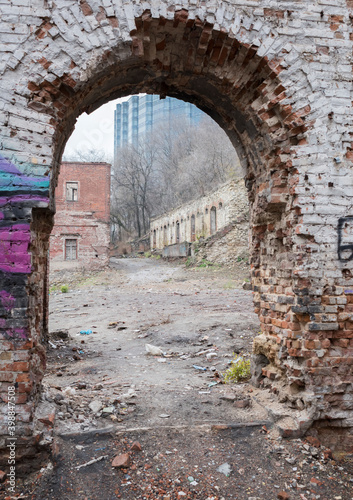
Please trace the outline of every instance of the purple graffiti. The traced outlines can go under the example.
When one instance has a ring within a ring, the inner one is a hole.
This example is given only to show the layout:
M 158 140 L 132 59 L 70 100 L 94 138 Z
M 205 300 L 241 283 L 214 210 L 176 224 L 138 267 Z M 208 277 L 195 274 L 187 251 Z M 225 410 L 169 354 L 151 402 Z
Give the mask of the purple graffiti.
M 4 290 L 1 290 L 0 293 L 0 301 L 3 307 L 9 312 L 14 308 L 15 304 L 15 299 L 11 294 Z
M 18 168 L 14 165 L 8 160 L 1 155 L 0 156 L 0 171 L 13 174 L 21 174 L 21 172 L 17 169 Z
M 28 218 L 16 221 L 18 212 L 16 208 L 20 205 L 29 207 L 49 205 L 49 177 L 35 177 L 24 174 L 10 161 L 0 155 L 0 206 L 2 209 L 0 213 L 0 271 L 8 273 L 18 273 L 27 274 L 31 272 L 31 256 L 29 250 L 30 240 L 31 236 L 30 231 L 30 222 Z
M 37 195 L 15 195 L 17 196 L 5 197 L 0 197 L 0 207 L 3 207 L 8 204 L 12 204 L 24 202 L 29 201 L 37 201 L 39 202 L 48 201 L 47 197 L 41 197 Z
M 30 246 L 31 238 L 30 224 L 31 220 L 31 212 L 34 207 L 47 207 L 49 203 L 49 177 L 40 175 L 36 176 L 32 168 L 32 175 L 28 169 L 29 175 L 23 172 L 10 161 L 0 154 L 0 275 L 5 274 L 3 288 L 0 292 L 0 304 L 2 308 L 2 318 L 0 318 L 0 339 L 22 342 L 30 337 L 27 328 L 18 328 L 19 318 L 24 325 L 28 322 L 25 314 L 22 310 L 17 311 L 21 318 L 11 313 L 16 306 L 17 297 L 22 297 L 21 286 L 25 286 L 27 279 L 26 275 L 32 271 Z M 26 169 L 31 166 L 27 164 Z
M 31 272 L 31 257 L 28 251 L 30 240 L 30 224 L 19 224 L 16 225 L 0 228 L 0 270 L 4 272 L 17 273 L 27 273 Z
M 19 339 L 23 340 L 28 338 L 28 333 L 26 329 L 20 328 L 18 328 L 13 330 L 6 330 L 3 336 L 6 340 L 10 340 Z

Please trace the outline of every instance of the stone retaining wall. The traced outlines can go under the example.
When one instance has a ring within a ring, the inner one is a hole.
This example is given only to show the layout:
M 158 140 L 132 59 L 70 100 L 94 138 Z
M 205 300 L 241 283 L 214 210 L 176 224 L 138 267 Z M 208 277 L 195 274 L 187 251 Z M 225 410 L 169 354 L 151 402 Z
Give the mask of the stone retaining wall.
M 150 245 L 152 250 L 157 249 L 163 249 L 164 247 L 186 241 L 192 243 L 202 238 L 206 238 L 220 230 L 245 211 L 248 211 L 249 202 L 243 180 L 229 182 L 223 185 L 211 193 L 178 207 L 163 215 L 152 220 L 150 226 Z

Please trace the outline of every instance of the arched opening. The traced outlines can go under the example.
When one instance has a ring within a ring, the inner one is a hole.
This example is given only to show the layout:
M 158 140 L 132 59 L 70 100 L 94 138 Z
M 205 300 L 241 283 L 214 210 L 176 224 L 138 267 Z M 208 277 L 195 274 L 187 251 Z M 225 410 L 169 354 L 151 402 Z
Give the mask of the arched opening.
M 211 234 L 214 234 L 217 230 L 217 212 L 216 207 L 212 206 L 210 212 L 210 230 Z
M 282 117 L 280 100 L 270 105 L 271 111 L 265 116 L 264 111 L 269 105 L 269 96 L 280 85 L 277 75 L 264 59 L 257 56 L 255 50 L 244 47 L 234 40 L 229 40 L 230 44 L 227 51 L 227 62 L 208 74 L 206 85 L 204 77 L 183 68 L 182 72 L 188 75 L 186 83 L 179 84 L 180 72 L 171 73 L 158 66 L 155 60 L 150 60 L 149 48 L 144 46 L 145 41 L 142 35 L 146 28 L 160 37 L 170 29 L 175 30 L 167 22 L 162 28 L 151 18 L 151 14 L 147 12 L 136 23 L 135 41 L 140 51 L 131 58 L 128 56 L 124 64 L 124 71 L 116 78 L 117 70 L 116 61 L 109 61 L 106 67 L 93 77 L 90 89 L 86 88 L 75 93 L 78 105 L 75 106 L 75 114 L 70 110 L 65 118 L 64 134 L 70 132 L 70 127 L 77 115 L 84 110 L 90 112 L 110 98 L 125 95 L 135 92 L 156 92 L 195 103 L 217 121 L 228 134 L 240 157 L 245 173 L 250 202 L 252 206 L 252 224 L 254 228 L 263 227 L 267 219 L 280 224 L 288 198 L 286 192 L 277 197 L 263 193 L 263 186 L 273 184 L 267 177 L 276 177 L 279 171 L 277 167 L 271 170 L 265 157 L 270 157 L 275 148 L 285 148 L 297 141 L 305 131 L 304 128 L 296 131 L 295 139 L 279 139 L 279 131 L 283 132 L 291 127 Z M 253 274 L 260 280 L 261 258 L 260 248 L 267 246 L 267 237 L 274 242 L 267 230 L 258 239 L 255 230 L 252 248 L 256 249 L 252 257 Z M 231 67 L 234 69 L 245 57 L 249 58 L 246 64 L 242 63 L 245 70 L 237 90 L 233 84 L 219 77 Z M 217 230 L 216 206 L 202 214 L 201 231 L 205 230 L 206 225 L 210 224 L 212 234 Z M 183 222 L 176 222 L 174 236 L 176 244 L 181 241 L 181 234 L 184 229 Z M 166 240 L 163 225 L 158 230 L 158 244 L 162 246 Z M 281 187 L 290 171 L 290 164 L 287 168 L 282 168 L 280 176 Z M 59 158 L 64 143 L 62 134 L 56 143 L 56 150 Z M 101 98 L 97 99 L 95 93 L 99 84 Z M 209 39 L 219 35 L 211 31 Z M 203 30 L 195 24 L 194 28 L 196 32 Z M 287 161 L 287 154 L 282 155 L 283 161 Z M 143 60 L 143 70 L 139 65 Z M 266 123 L 271 119 L 271 127 Z M 166 46 L 159 56 L 167 50 Z M 260 202 L 261 210 L 256 206 Z
M 85 111 L 90 112 L 111 99 L 141 92 L 177 97 L 193 103 L 206 112 L 226 131 L 242 162 L 249 195 L 252 231 L 250 242 L 252 277 L 255 307 L 260 319 L 263 334 L 255 346 L 256 355 L 263 356 L 270 362 L 261 375 L 270 384 L 277 384 L 276 391 L 284 394 L 291 383 L 302 388 L 297 399 L 310 409 L 314 399 L 318 414 L 323 416 L 330 407 L 329 395 L 319 396 L 319 376 L 306 357 L 306 348 L 300 349 L 317 332 L 333 331 L 339 327 L 329 318 L 326 325 L 319 321 L 324 305 L 319 297 L 311 295 L 310 288 L 314 277 L 304 275 L 303 268 L 308 236 L 301 225 L 301 207 L 295 189 L 299 182 L 300 162 L 293 161 L 301 147 L 307 144 L 308 116 L 311 110 L 308 99 L 302 104 L 298 96 L 292 97 L 290 86 L 280 77 L 283 71 L 282 58 L 272 53 L 268 57 L 255 38 L 244 39 L 232 32 L 230 25 L 225 30 L 189 14 L 187 10 L 181 9 L 166 17 L 157 15 L 148 10 L 129 20 L 130 35 L 125 40 L 113 37 L 109 47 L 97 41 L 97 52 L 83 64 L 74 55 L 64 71 L 60 70 L 60 61 L 36 63 L 32 76 L 18 87 L 17 94 L 23 94 L 29 109 L 44 127 L 39 139 L 33 129 L 33 141 L 17 143 L 18 163 L 22 169 L 37 173 L 36 179 L 28 178 L 11 163 L 14 156 L 9 145 L 5 162 L 10 174 L 24 181 L 17 185 L 19 192 L 27 197 L 23 203 L 24 213 L 19 216 L 25 227 L 18 228 L 24 240 L 31 238 L 29 248 L 6 260 L 1 271 L 15 276 L 22 288 L 19 292 L 8 280 L 3 291 L 12 295 L 27 313 L 20 320 L 5 314 L 4 330 L 13 329 L 16 341 L 28 342 L 28 370 L 33 375 L 24 404 L 35 399 L 44 369 L 45 357 L 41 343 L 45 330 L 47 311 L 42 308 L 45 283 L 41 276 L 46 272 L 48 243 L 58 172 L 63 149 L 78 116 Z M 5 230 L 12 234 L 17 231 L 14 223 L 9 222 Z M 176 243 L 180 242 L 180 225 L 177 221 L 175 228 Z M 75 203 L 75 186 L 69 188 L 70 202 Z M 308 305 L 317 300 L 315 312 L 308 314 Z M 331 392 L 339 380 L 338 376 L 330 381 Z M 37 142 L 35 157 L 32 148 L 31 142 Z M 163 239 L 163 226 L 159 231 L 158 239 Z M 14 217 L 8 209 L 7 221 Z M 32 269 L 27 268 L 32 257 Z M 13 338 L 4 337 L 11 343 Z
M 191 217 L 191 242 L 194 242 L 196 239 L 196 221 L 194 213 Z
M 175 227 L 175 240 L 177 244 L 180 242 L 180 225 L 179 221 L 177 221 Z

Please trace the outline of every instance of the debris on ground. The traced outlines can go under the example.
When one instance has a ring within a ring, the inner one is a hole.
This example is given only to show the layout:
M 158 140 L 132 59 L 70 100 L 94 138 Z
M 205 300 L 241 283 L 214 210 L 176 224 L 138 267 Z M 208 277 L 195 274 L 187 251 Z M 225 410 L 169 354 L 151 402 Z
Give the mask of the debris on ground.
M 76 469 L 77 470 L 81 469 L 81 468 L 89 466 L 107 458 L 109 457 L 106 454 L 105 456 L 101 456 L 95 459 L 93 459 L 88 462 L 75 467 Z
M 116 269 L 73 276 L 67 293 L 52 292 L 50 303 L 50 330 L 48 350 L 48 368 L 44 381 L 43 399 L 55 408 L 55 419 L 44 417 L 45 421 L 54 423 L 55 459 L 54 466 L 23 480 L 17 479 L 17 493 L 38 500 L 61 498 L 68 500 L 102 499 L 117 500 L 175 500 L 179 498 L 187 500 L 273 500 L 279 497 L 302 500 L 351 500 L 353 483 L 352 464 L 348 457 L 340 462 L 333 459 L 334 454 L 320 443 L 318 432 L 306 438 L 288 441 L 280 436 L 267 410 L 276 400 L 271 391 L 252 388 L 247 380 L 225 384 L 223 375 L 231 365 L 233 356 L 249 359 L 253 337 L 258 334 L 259 322 L 252 308 L 252 295 L 239 287 L 246 277 L 235 267 L 232 276 L 234 287 L 229 288 L 230 271 L 221 269 L 185 270 L 180 266 L 150 259 L 124 259 L 116 262 Z M 146 356 L 145 337 L 151 345 L 161 350 L 156 358 Z M 0 475 L 0 497 L 7 489 L 9 479 Z M 80 335 L 84 307 L 84 328 L 93 334 Z M 285 416 L 293 410 L 286 407 Z
M 149 344 L 147 344 L 145 345 L 146 353 L 155 356 L 163 356 L 163 353 L 162 349 L 156 346 Z

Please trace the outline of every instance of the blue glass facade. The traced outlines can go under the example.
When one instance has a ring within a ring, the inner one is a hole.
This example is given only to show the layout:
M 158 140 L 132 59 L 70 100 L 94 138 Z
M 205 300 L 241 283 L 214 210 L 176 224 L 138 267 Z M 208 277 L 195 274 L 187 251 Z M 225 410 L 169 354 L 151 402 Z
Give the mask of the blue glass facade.
M 154 126 L 164 124 L 169 125 L 177 118 L 184 118 L 188 120 L 191 125 L 199 123 L 203 115 L 202 111 L 192 104 L 173 98 L 168 97 L 164 99 L 160 99 L 159 95 L 150 95 L 138 96 L 131 96 L 127 101 L 117 104 L 114 117 L 114 149 L 116 156 L 118 149 L 128 144 L 137 144 L 139 139 L 149 132 L 153 130 Z

